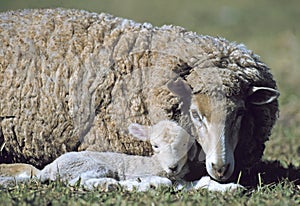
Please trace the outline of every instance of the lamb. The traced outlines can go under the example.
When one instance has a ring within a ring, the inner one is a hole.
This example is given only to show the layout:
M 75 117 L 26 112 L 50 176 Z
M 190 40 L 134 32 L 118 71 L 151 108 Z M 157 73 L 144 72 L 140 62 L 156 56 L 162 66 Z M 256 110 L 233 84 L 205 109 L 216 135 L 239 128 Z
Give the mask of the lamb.
M 177 123 L 170 121 L 162 121 L 152 126 L 144 126 L 134 123 L 129 126 L 129 133 L 139 140 L 146 141 L 150 141 L 155 154 L 150 157 L 130 155 L 119 153 L 86 151 L 65 153 L 43 169 L 38 176 L 42 181 L 49 180 L 54 180 L 59 177 L 62 181 L 67 181 L 73 184 L 80 179 L 83 185 L 87 184 L 89 189 L 93 181 L 93 187 L 96 183 L 107 184 L 117 183 L 119 180 L 122 185 L 128 187 L 128 184 L 136 183 L 138 178 L 141 183 L 135 185 L 141 190 L 145 190 L 150 188 L 150 183 L 148 181 L 157 181 L 158 186 L 160 181 L 165 185 L 172 186 L 171 180 L 157 176 L 171 177 L 175 177 L 180 174 L 187 160 L 187 154 L 190 146 L 195 140 L 182 128 Z M 130 185 L 129 190 L 134 189 Z M 149 187 L 144 187 L 146 183 Z
M 148 23 L 141 24 L 106 14 L 98 14 L 80 10 L 58 9 L 34 9 L 5 12 L 0 14 L 0 143 L 3 148 L 0 162 L 26 162 L 41 168 L 65 152 L 71 151 L 92 150 L 102 152 L 110 151 L 136 155 L 150 156 L 153 151 L 149 142 L 141 142 L 134 139 L 126 130 L 131 121 L 146 125 L 152 125 L 162 120 L 172 120 L 176 122 L 196 139 L 204 150 L 206 169 L 210 176 L 219 181 L 225 181 L 235 176 L 238 171 L 247 169 L 260 160 L 264 150 L 264 145 L 278 116 L 278 89 L 269 68 L 252 52 L 243 45 L 230 42 L 225 39 L 199 35 L 176 26 L 154 27 Z M 202 176 L 196 175 L 190 178 L 196 180 Z

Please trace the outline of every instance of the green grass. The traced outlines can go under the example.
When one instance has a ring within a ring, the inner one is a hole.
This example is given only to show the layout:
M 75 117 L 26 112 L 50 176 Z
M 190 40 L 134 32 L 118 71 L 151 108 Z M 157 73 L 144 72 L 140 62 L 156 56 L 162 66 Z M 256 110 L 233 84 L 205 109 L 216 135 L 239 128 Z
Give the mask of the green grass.
M 261 186 L 247 191 L 238 191 L 234 193 L 227 193 L 209 192 L 206 190 L 202 190 L 183 192 L 182 191 L 176 192 L 173 189 L 163 188 L 146 192 L 127 192 L 119 188 L 118 190 L 111 192 L 104 192 L 100 190 L 90 191 L 86 191 L 79 187 L 74 187 L 66 186 L 62 183 L 58 181 L 47 184 L 42 184 L 37 181 L 33 181 L 29 183 L 20 184 L 17 186 L 1 190 L 0 205 L 85 205 L 164 205 L 300 205 L 300 197 L 299 188 L 287 180 L 282 180 L 280 183 Z
M 267 144 L 263 159 L 265 164 L 257 167 L 252 175 L 255 183 L 246 191 L 240 191 L 236 193 L 214 193 L 204 190 L 185 192 L 175 192 L 171 189 L 162 189 L 141 193 L 134 192 L 130 193 L 120 189 L 114 192 L 86 191 L 77 187 L 66 187 L 62 182 L 56 182 L 44 184 L 34 181 L 6 189 L 0 189 L 0 205 L 99 205 L 231 205 L 300 205 L 300 188 L 299 184 L 300 172 L 300 93 L 299 87 L 300 81 L 300 28 L 299 24 L 300 14 L 300 1 L 296 0 L 283 1 L 277 0 L 254 0 L 250 1 L 230 0 L 223 1 L 199 0 L 182 1 L 178 0 L 127 0 L 119 1 L 115 0 L 105 1 L 57 0 L 29 0 L 25 1 L 9 0 L 1 0 L 0 11 L 23 8 L 52 7 L 63 7 L 84 9 L 99 12 L 104 11 L 115 15 L 132 19 L 141 22 L 147 21 L 155 25 L 172 24 L 179 25 L 202 34 L 207 34 L 215 36 L 222 36 L 232 41 L 242 42 L 259 55 L 271 68 L 281 93 L 280 100 L 280 117 Z M 246 176 L 242 173 L 241 182 L 245 181 Z

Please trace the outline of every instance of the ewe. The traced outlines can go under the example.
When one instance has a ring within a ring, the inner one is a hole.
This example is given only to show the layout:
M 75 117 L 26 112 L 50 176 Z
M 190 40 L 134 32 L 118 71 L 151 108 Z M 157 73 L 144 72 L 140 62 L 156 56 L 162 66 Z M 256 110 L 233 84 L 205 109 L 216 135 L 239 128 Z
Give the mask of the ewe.
M 129 124 L 135 122 L 151 125 L 162 120 L 173 120 L 188 132 L 194 136 L 205 152 L 205 167 L 210 176 L 219 181 L 225 181 L 241 170 L 246 170 L 260 160 L 278 114 L 277 87 L 269 68 L 251 51 L 241 44 L 237 44 L 221 38 L 199 35 L 176 26 L 155 27 L 146 23 L 142 24 L 103 13 L 99 14 L 80 10 L 58 9 L 34 9 L 4 12 L 0 14 L 0 126 L 0 144 L 3 148 L 0 162 L 26 162 L 41 168 L 65 152 L 81 150 L 92 150 L 100 152 L 110 151 L 138 155 L 151 155 L 152 149 L 148 142 L 141 142 L 131 137 L 126 131 Z M 202 178 L 199 173 L 194 179 Z

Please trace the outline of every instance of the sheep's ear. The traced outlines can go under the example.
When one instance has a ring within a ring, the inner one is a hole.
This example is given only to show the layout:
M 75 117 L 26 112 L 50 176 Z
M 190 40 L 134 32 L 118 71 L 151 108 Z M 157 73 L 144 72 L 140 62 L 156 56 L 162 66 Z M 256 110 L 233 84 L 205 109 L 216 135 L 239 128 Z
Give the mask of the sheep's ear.
M 150 128 L 151 128 L 150 126 L 146 126 L 135 123 L 133 123 L 129 125 L 128 129 L 130 134 L 137 139 L 144 141 L 145 141 L 149 140 Z
M 267 104 L 272 102 L 278 98 L 280 94 L 278 90 L 272 88 L 266 87 L 256 87 L 254 86 L 250 88 L 249 92 L 248 101 L 253 104 L 256 105 L 260 105 Z
M 192 91 L 188 84 L 183 80 L 179 78 L 174 81 L 175 80 L 173 80 L 167 83 L 167 86 L 170 91 L 175 94 L 179 96 L 183 104 L 182 103 L 181 109 L 185 114 L 189 114 L 189 110 L 191 103 Z

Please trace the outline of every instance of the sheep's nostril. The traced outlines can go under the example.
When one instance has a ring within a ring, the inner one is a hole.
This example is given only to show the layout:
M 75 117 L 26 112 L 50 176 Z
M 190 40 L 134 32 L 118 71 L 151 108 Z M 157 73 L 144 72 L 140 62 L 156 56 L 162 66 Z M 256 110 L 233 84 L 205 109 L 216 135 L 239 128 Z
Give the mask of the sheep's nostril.
M 230 166 L 230 165 L 229 163 L 224 165 L 219 166 L 214 164 L 213 162 L 212 165 L 212 169 L 214 170 L 218 177 L 224 177 L 228 170 Z
M 178 166 L 179 165 L 172 165 L 174 166 L 169 166 L 169 169 L 173 172 L 177 170 Z

